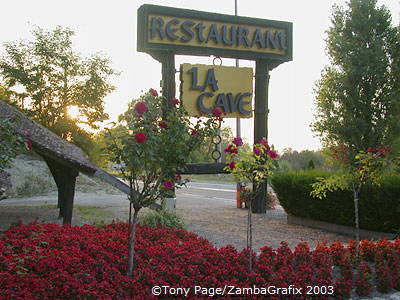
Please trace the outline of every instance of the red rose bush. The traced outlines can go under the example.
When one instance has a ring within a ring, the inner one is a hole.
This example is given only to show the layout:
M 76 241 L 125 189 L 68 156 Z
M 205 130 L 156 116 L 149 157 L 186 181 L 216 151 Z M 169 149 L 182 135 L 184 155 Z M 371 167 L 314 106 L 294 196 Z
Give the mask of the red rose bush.
M 260 139 L 253 147 L 253 151 L 243 149 L 243 142 L 241 137 L 235 137 L 223 151 L 228 154 L 226 158 L 227 163 L 225 170 L 229 171 L 238 181 L 247 184 L 251 182 L 253 186 L 251 190 L 247 188 L 246 203 L 246 207 L 248 207 L 247 226 L 247 247 L 251 253 L 252 247 L 252 211 L 251 213 L 252 200 L 258 196 L 266 183 L 268 178 L 272 176 L 273 172 L 278 167 L 276 160 L 278 156 L 276 152 L 269 146 L 265 137 Z M 252 271 L 252 257 L 249 253 L 249 270 Z
M 158 96 L 158 92 L 152 88 L 151 90 L 129 104 L 127 112 L 119 117 L 118 136 L 108 135 L 107 147 L 112 160 L 119 169 L 120 174 L 130 186 L 130 193 L 129 198 L 131 207 L 133 210 L 129 241 L 128 273 L 131 277 L 135 267 L 133 263 L 135 244 L 135 233 L 139 210 L 167 197 L 173 197 L 175 188 L 181 187 L 186 182 L 179 176 L 179 172 L 183 170 L 193 150 L 197 149 L 205 138 L 216 134 L 215 123 L 220 121 L 221 115 L 216 116 L 205 121 L 198 119 L 196 124 L 192 124 L 187 113 L 177 98 L 167 99 Z

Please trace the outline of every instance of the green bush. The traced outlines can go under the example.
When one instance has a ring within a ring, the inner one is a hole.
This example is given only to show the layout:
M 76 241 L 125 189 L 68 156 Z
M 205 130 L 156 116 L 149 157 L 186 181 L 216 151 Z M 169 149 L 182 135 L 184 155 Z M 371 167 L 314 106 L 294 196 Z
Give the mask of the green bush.
M 328 192 L 326 198 L 320 199 L 309 196 L 312 189 L 311 185 L 315 182 L 317 177 L 326 177 L 331 175 L 332 173 L 328 171 L 318 170 L 307 170 L 309 171 L 292 172 L 275 174 L 272 180 L 272 185 L 278 196 L 280 202 L 287 213 L 295 216 L 344 225 L 349 226 L 354 226 L 354 205 L 352 192 L 348 191 L 342 191 Z M 386 175 L 381 181 L 380 186 L 367 185 L 361 190 L 359 206 L 360 218 L 360 228 L 369 230 L 387 232 L 397 232 L 400 228 L 400 176 L 396 175 Z
M 7 168 L 11 166 L 12 159 L 16 157 L 19 152 L 26 150 L 25 138 L 16 133 L 13 128 L 14 128 L 15 124 L 18 120 L 14 115 L 14 119 L 4 118 L 0 118 L 0 172 Z M 29 150 L 31 146 L 29 143 Z
M 139 221 L 140 225 L 145 226 L 156 228 L 163 228 L 182 229 L 186 229 L 186 225 L 182 217 L 176 213 L 168 210 L 163 209 L 158 211 L 152 211 L 143 216 L 141 216 Z

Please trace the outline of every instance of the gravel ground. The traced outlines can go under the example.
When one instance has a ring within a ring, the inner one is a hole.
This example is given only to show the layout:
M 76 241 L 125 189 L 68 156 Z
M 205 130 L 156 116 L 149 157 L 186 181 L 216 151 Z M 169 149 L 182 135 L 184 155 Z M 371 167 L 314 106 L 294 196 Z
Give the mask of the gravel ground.
M 177 206 L 177 212 L 181 214 L 188 225 L 188 229 L 208 239 L 217 247 L 221 247 L 230 244 L 240 250 L 246 247 L 247 216 L 248 210 L 235 208 L 236 202 L 230 202 L 206 201 L 208 202 L 180 200 L 178 195 Z M 282 207 L 278 206 L 275 210 L 268 210 L 266 214 L 252 214 L 253 226 L 253 244 L 256 251 L 265 245 L 275 248 L 279 247 L 282 241 L 286 241 L 292 249 L 301 241 L 309 243 L 310 247 L 314 247 L 318 242 L 323 241 L 330 242 L 336 240 L 344 242 L 348 241 L 352 238 L 296 225 L 287 224 L 286 219 L 286 214 Z
M 189 230 L 194 232 L 210 240 L 217 248 L 230 244 L 240 250 L 246 247 L 247 209 L 236 209 L 234 201 L 204 201 L 183 199 L 178 192 L 177 205 L 177 212 L 183 216 Z M 275 248 L 280 246 L 281 241 L 286 241 L 292 249 L 301 241 L 309 243 L 310 247 L 314 247 L 319 241 L 331 241 L 338 240 L 345 242 L 351 238 L 297 225 L 286 224 L 286 214 L 280 206 L 276 209 L 267 211 L 266 215 L 253 214 L 253 239 L 254 249 L 258 250 L 265 245 Z M 114 220 L 126 221 L 128 217 L 128 204 L 124 195 L 115 195 L 88 193 L 77 193 L 75 203 L 72 225 L 91 224 L 95 222 L 110 222 Z M 0 201 L 0 230 L 5 230 L 12 224 L 20 220 L 24 223 L 35 221 L 42 222 L 52 222 L 61 224 L 62 220 L 58 218 L 58 210 L 56 206 L 56 193 L 51 195 L 25 198 L 17 198 Z M 91 207 L 85 210 L 85 206 Z

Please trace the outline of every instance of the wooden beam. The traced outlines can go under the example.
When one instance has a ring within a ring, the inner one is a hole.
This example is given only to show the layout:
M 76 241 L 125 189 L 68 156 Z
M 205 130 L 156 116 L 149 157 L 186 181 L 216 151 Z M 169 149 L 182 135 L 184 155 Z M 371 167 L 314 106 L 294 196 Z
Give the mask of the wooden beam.
M 112 175 L 104 171 L 105 170 L 98 169 L 94 174 L 94 176 L 99 178 L 116 188 L 129 196 L 130 194 L 130 187 L 126 184 Z M 159 210 L 162 208 L 160 204 L 155 203 L 148 206 L 152 209 L 155 210 Z
M 45 160 L 56 183 L 58 190 L 58 197 L 59 217 L 63 217 L 63 224 L 71 224 L 72 219 L 73 207 L 73 203 L 75 192 L 75 188 L 76 178 L 79 173 L 76 169 L 68 167 L 48 157 L 44 157 Z
M 180 173 L 183 174 L 217 174 L 230 173 L 227 171 L 223 170 L 223 168 L 227 165 L 224 163 L 193 163 L 189 164 L 186 164 L 185 169 Z
M 254 145 L 258 142 L 264 137 L 268 140 L 268 115 L 269 111 L 268 106 L 268 99 L 269 77 L 269 61 L 260 59 L 262 60 L 256 60 L 255 89 L 255 102 L 254 125 Z M 267 184 L 263 183 L 260 188 L 261 190 L 256 197 L 252 202 L 252 206 L 251 208 L 253 213 L 266 213 L 266 197 L 268 196 L 267 189 Z

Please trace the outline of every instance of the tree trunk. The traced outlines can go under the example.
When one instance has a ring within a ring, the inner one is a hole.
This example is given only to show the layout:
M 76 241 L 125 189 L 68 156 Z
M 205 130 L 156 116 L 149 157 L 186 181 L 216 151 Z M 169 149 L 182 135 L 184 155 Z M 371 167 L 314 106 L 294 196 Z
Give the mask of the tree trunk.
M 130 278 L 131 277 L 133 276 L 134 266 L 134 261 L 135 249 L 134 249 L 136 238 L 136 228 L 138 217 L 139 209 L 134 209 L 133 219 L 131 223 L 128 252 L 128 263 L 127 274 Z
M 359 188 L 355 188 L 353 189 L 354 193 L 354 199 L 355 217 L 356 236 L 356 253 L 358 256 L 360 239 L 359 218 Z
M 251 204 L 248 209 L 248 213 L 249 233 L 249 271 L 252 272 L 252 215 Z
M 247 201 L 246 199 L 246 203 L 248 207 L 247 226 L 247 248 L 249 251 L 249 271 L 252 272 L 252 213 L 251 204 L 252 206 L 253 194 Z

